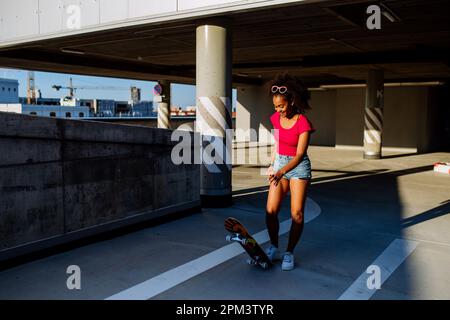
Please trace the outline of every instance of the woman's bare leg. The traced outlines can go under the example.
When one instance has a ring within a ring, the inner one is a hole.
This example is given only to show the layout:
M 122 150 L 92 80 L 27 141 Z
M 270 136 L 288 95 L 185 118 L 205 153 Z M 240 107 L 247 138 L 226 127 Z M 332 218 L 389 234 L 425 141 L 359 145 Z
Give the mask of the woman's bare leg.
M 272 183 L 270 183 L 269 191 L 268 196 L 266 208 L 266 223 L 270 239 L 272 245 L 278 248 L 278 242 L 279 224 L 278 215 L 281 205 L 283 199 L 287 193 L 289 189 L 289 179 L 282 178 L 276 186 Z
M 286 251 L 292 253 L 300 238 L 303 231 L 304 223 L 304 210 L 306 201 L 307 191 L 310 181 L 301 179 L 291 179 L 290 182 L 291 204 L 291 213 L 292 221 L 287 249 Z

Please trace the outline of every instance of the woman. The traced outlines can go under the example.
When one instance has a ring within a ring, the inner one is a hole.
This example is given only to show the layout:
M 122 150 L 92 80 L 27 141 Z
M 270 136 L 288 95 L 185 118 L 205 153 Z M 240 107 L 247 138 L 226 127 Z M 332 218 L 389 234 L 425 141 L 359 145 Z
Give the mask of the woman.
M 269 85 L 270 92 L 276 112 L 270 117 L 275 133 L 275 152 L 272 152 L 272 158 L 271 165 L 268 170 L 269 178 L 269 190 L 266 208 L 266 222 L 271 244 L 266 253 L 272 261 L 279 259 L 278 240 L 279 225 L 278 214 L 284 197 L 290 190 L 291 198 L 291 213 L 292 221 L 287 248 L 283 258 L 282 269 L 286 271 L 294 269 L 294 249 L 302 234 L 304 225 L 304 210 L 307 191 L 311 178 L 311 164 L 307 154 L 307 150 L 311 133 L 315 131 L 312 125 L 305 115 L 306 110 L 311 109 L 308 103 L 310 95 L 303 83 L 297 78 L 285 74 L 277 76 Z

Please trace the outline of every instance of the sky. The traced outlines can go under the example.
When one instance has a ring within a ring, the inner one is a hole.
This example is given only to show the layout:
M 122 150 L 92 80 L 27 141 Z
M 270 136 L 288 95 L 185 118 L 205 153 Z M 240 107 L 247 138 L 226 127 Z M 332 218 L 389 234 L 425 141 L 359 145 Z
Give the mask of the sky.
M 153 88 L 157 82 L 136 80 L 100 77 L 89 76 L 55 73 L 41 72 L 35 71 L 35 84 L 36 88 L 41 90 L 42 98 L 59 98 L 68 95 L 68 89 L 63 89 L 57 91 L 51 87 L 54 85 L 68 86 L 70 76 L 75 87 L 80 86 L 88 86 L 115 87 L 114 90 L 96 89 L 79 89 L 75 91 L 75 97 L 82 99 L 91 99 L 95 98 L 102 99 L 111 99 L 123 101 L 130 101 L 130 86 L 135 86 L 141 89 L 141 100 L 153 100 Z M 195 86 L 173 83 L 171 89 L 172 106 L 176 105 L 184 108 L 188 106 L 195 106 Z M 27 71 L 23 70 L 0 68 L 0 78 L 15 79 L 19 81 L 19 97 L 26 97 L 27 81 Z M 236 90 L 233 88 L 233 110 L 235 109 L 236 95 Z

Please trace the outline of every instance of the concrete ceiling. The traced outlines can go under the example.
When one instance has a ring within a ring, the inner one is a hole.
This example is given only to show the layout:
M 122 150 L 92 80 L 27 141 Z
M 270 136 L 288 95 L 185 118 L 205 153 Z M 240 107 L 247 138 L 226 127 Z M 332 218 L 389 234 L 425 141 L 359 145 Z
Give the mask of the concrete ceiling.
M 450 0 L 387 0 L 382 2 L 401 20 L 394 23 L 383 17 L 381 30 L 369 30 L 365 27 L 366 9 L 373 1 L 341 1 L 314 1 L 274 8 L 227 14 L 233 23 L 233 66 L 234 84 L 262 83 L 278 72 L 288 71 L 303 77 L 309 85 L 352 83 L 364 82 L 369 68 L 379 68 L 384 70 L 387 81 L 408 81 L 447 80 L 450 76 L 450 20 L 448 16 Z M 195 31 L 198 20 L 183 20 L 177 22 L 130 27 L 39 41 L 0 49 L 0 66 L 36 70 L 151 80 L 165 79 L 192 84 L 195 80 Z

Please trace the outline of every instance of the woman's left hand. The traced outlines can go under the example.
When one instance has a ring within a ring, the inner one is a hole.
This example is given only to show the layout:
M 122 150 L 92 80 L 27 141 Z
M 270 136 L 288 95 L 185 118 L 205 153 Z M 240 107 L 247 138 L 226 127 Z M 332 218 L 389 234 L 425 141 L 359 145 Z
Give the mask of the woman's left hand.
M 274 184 L 276 187 L 279 181 L 280 181 L 284 174 L 284 173 L 281 169 L 279 170 L 273 174 L 269 176 L 269 179 L 270 183 L 274 183 Z

